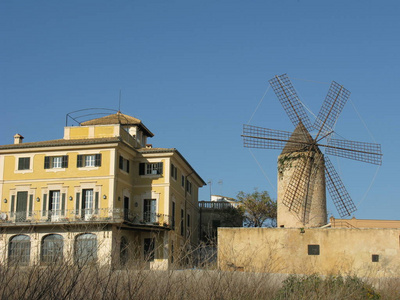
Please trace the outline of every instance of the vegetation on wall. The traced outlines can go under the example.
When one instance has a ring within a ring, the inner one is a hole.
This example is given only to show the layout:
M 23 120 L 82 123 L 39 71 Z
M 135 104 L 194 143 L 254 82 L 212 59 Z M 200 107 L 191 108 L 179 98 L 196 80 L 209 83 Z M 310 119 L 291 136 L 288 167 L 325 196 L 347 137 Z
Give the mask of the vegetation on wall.
M 290 153 L 291 154 L 283 155 L 279 156 L 278 161 L 278 173 L 280 178 L 282 178 L 284 171 L 293 167 L 293 162 L 301 158 L 304 158 L 305 156 L 304 154 L 300 154 Z
M 238 201 L 241 203 L 240 209 L 243 211 L 244 219 L 244 225 L 247 227 L 276 227 L 277 205 L 276 201 L 272 200 L 269 195 L 267 191 L 259 192 L 256 188 L 253 193 L 247 193 L 240 191 L 237 196 Z

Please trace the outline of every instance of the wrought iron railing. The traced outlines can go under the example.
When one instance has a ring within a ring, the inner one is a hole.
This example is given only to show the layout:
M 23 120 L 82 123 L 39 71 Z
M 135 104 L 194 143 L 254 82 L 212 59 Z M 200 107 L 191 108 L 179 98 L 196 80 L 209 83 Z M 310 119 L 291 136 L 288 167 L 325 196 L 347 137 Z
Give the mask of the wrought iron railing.
M 210 209 L 223 209 L 230 208 L 238 206 L 234 204 L 229 202 L 217 201 L 199 201 L 199 208 Z
M 169 215 L 146 212 L 142 214 L 126 209 L 122 209 L 116 208 L 112 209 L 104 208 L 98 209 L 61 210 L 45 210 L 35 211 L 9 212 L 0 212 L 0 224 L 15 223 L 31 223 L 35 224 L 50 223 L 86 223 L 93 222 L 126 223 L 135 225 L 152 226 L 159 226 L 169 228 L 171 224 L 171 218 Z

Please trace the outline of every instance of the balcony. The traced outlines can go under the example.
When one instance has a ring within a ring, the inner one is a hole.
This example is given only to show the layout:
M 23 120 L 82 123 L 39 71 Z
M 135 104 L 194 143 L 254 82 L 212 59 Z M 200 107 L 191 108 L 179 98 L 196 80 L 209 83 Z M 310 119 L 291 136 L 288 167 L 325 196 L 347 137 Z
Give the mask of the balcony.
M 223 201 L 199 201 L 199 208 L 202 209 L 223 209 L 235 207 L 235 209 L 238 205 L 238 203 L 227 202 Z
M 122 224 L 133 227 L 150 228 L 158 227 L 156 228 L 171 229 L 171 219 L 169 215 L 160 214 L 149 212 L 141 214 L 125 209 L 106 209 L 90 209 L 68 210 L 51 210 L 29 211 L 15 212 L 11 213 L 7 212 L 0 212 L 0 226 L 33 225 L 68 224 L 88 224 L 103 223 Z

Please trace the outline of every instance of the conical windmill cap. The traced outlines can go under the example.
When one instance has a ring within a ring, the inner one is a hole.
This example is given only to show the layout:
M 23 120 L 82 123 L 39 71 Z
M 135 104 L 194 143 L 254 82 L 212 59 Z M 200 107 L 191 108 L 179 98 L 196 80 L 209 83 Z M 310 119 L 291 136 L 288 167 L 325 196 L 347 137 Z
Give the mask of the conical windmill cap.
M 301 121 L 299 123 L 292 134 L 289 140 L 282 151 L 281 154 L 286 154 L 294 152 L 300 152 L 309 151 L 310 149 L 310 145 L 314 144 L 314 140 Z M 320 152 L 321 151 L 317 148 L 316 148 L 318 152 Z

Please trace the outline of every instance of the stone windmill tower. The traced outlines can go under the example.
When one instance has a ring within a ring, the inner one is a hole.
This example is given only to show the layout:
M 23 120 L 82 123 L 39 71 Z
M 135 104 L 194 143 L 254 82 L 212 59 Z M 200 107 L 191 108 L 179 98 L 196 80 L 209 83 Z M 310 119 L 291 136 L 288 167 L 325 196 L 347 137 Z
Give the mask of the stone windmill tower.
M 327 221 L 326 198 L 326 185 L 340 216 L 341 217 L 349 216 L 357 209 L 326 153 L 332 155 L 374 164 L 381 165 L 382 161 L 381 147 L 379 144 L 351 141 L 331 138 L 334 126 L 351 93 L 341 85 L 335 82 L 332 83 L 324 102 L 314 124 L 312 125 L 287 74 L 274 77 L 269 81 L 274 91 L 296 129 L 292 133 L 284 131 L 263 128 L 250 125 L 244 125 L 243 133 L 244 147 L 283 150 L 278 158 L 278 210 L 277 223 L 278 227 L 319 227 L 325 225 Z M 325 154 L 323 154 L 320 148 L 325 148 Z

